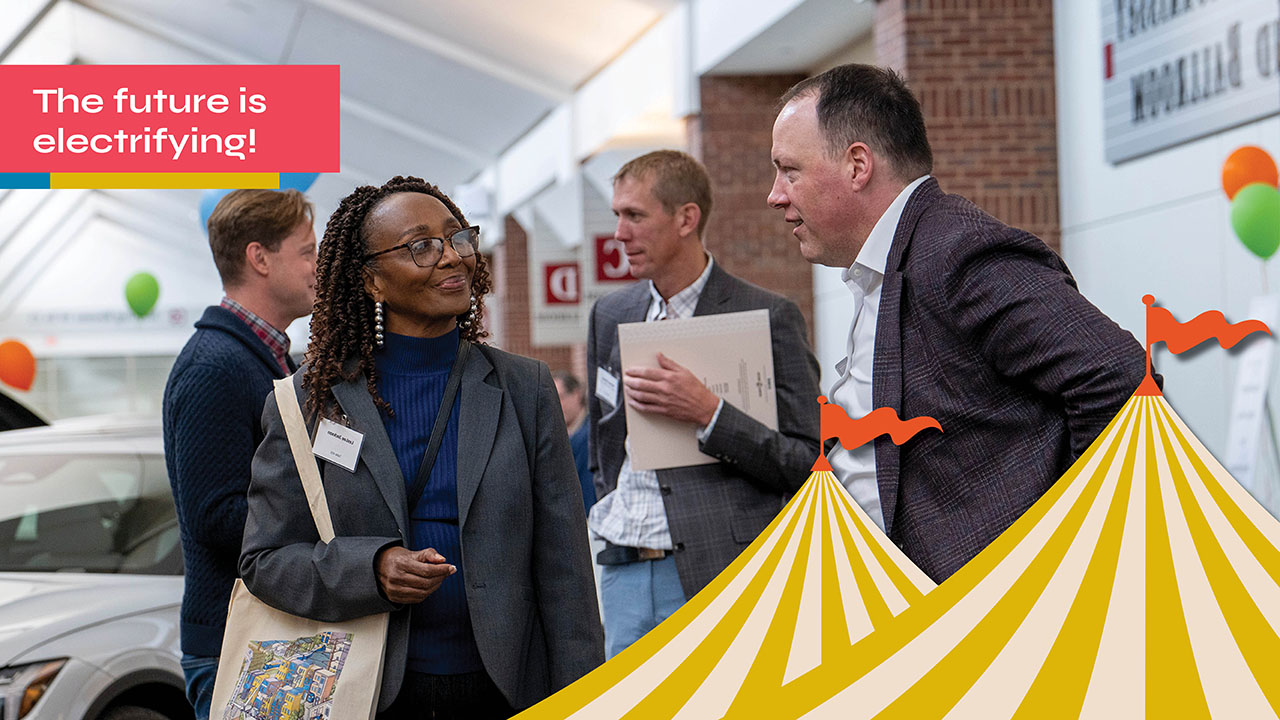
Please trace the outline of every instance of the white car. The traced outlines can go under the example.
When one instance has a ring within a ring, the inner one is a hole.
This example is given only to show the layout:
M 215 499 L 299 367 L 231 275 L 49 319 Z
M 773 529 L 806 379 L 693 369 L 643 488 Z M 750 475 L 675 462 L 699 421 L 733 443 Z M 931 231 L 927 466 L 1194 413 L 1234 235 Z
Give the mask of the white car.
M 58 422 L 49 427 L 0 432 L 0 720 L 186 720 L 194 716 L 184 696 L 179 644 L 179 610 L 183 587 L 181 550 L 176 515 L 165 466 L 159 421 L 110 417 Z

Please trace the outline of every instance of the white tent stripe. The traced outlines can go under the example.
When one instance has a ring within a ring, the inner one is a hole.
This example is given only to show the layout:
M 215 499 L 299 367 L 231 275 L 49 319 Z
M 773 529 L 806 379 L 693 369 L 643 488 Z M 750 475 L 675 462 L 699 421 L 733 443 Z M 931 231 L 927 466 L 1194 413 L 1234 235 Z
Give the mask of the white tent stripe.
M 1173 446 L 1177 462 L 1189 476 L 1191 489 L 1195 496 L 1198 505 L 1203 512 L 1213 534 L 1227 558 L 1233 571 L 1238 575 L 1245 589 L 1273 630 L 1280 634 L 1280 587 L 1269 575 L 1230 524 L 1221 508 L 1213 499 L 1205 485 L 1210 482 L 1217 482 L 1217 478 L 1191 477 L 1194 468 L 1185 454 L 1181 445 L 1174 437 Z M 1172 410 L 1166 406 L 1167 411 L 1172 415 Z
M 1175 424 L 1194 452 L 1233 501 L 1274 547 L 1280 547 L 1280 523 L 1247 492 L 1221 465 L 1165 401 L 1161 397 L 1160 402 L 1167 415 Z
M 775 532 L 768 536 L 757 551 L 749 557 L 742 569 L 696 618 L 667 644 L 656 650 L 651 656 L 619 682 L 607 688 L 599 695 L 569 717 L 585 720 L 601 720 L 619 717 L 650 694 L 717 626 L 761 568 L 777 544 L 787 540 L 782 532 Z M 791 504 L 777 528 L 784 529 L 794 516 L 809 512 L 814 496 L 811 488 L 803 488 L 800 495 Z
M 765 636 L 776 617 L 779 602 L 797 557 L 804 534 L 803 519 L 813 517 L 816 505 L 821 504 L 821 492 L 813 492 L 806 498 L 801 523 L 787 538 L 782 557 L 776 571 L 768 578 L 764 591 L 741 626 L 735 629 L 734 639 L 704 681 L 675 716 L 677 720 L 720 717 L 725 713 L 758 656 Z M 677 644 L 678 636 L 664 650 Z M 718 633 L 724 629 L 717 626 Z
M 841 503 L 836 509 L 838 513 L 838 523 L 849 527 L 850 535 L 858 557 L 866 568 L 877 591 L 883 598 L 891 614 L 896 615 L 906 609 L 908 603 L 889 577 L 885 569 L 877 560 L 860 532 L 853 525 L 859 515 L 863 522 L 871 523 L 860 507 L 849 507 L 853 504 L 851 498 L 849 503 Z M 856 583 L 850 574 L 851 585 L 847 587 L 856 594 L 858 590 Z M 882 531 L 872 525 L 873 529 L 872 536 L 885 537 Z M 890 543 L 893 548 L 893 553 L 887 553 L 892 557 L 901 553 L 900 549 Z M 847 498 L 847 491 L 841 486 L 840 490 Z M 851 631 L 850 638 L 854 637 Z
M 882 550 L 904 573 L 910 582 L 923 593 L 928 592 L 937 585 L 908 558 L 866 514 L 856 503 L 841 484 L 832 475 L 831 480 L 838 490 L 842 501 L 838 505 L 838 509 L 845 523 L 850 524 L 851 534 L 857 544 L 860 556 L 866 559 L 866 564 L 874 571 L 881 570 L 880 563 L 876 562 L 857 527 L 864 528 Z M 895 615 L 905 609 L 906 604 L 898 590 L 883 572 L 874 572 L 872 576 L 878 590 L 885 598 L 887 602 L 894 598 L 898 599 L 897 603 L 889 602 L 889 611 Z
M 798 608 L 793 639 L 784 672 L 783 684 L 820 665 L 822 657 L 822 605 L 823 585 L 836 579 L 823 577 L 822 560 L 824 538 L 839 531 L 827 522 L 830 506 L 829 489 L 821 482 L 822 488 L 811 529 L 809 554 L 807 558 L 802 592 Z
M 1226 718 L 1266 717 L 1271 710 L 1232 636 L 1195 546 L 1183 507 L 1177 495 L 1169 459 L 1158 442 L 1156 456 L 1161 496 L 1180 599 L 1197 671 L 1207 705 L 1214 716 Z M 1188 464 L 1180 467 L 1192 485 L 1198 482 L 1195 468 Z
M 1103 525 L 1117 489 L 1123 463 L 1117 462 L 1106 468 L 1102 485 L 1061 562 L 1027 616 L 989 667 L 946 716 L 949 720 L 965 718 L 984 720 L 994 717 L 1012 717 L 1035 680 L 1063 625 L 1096 550 Z M 1083 483 L 1088 479 L 1082 477 L 1076 481 Z
M 971 631 L 997 601 L 1008 592 L 1013 583 L 1025 570 L 1056 527 L 1079 498 L 1088 478 L 1097 471 L 1105 453 L 1097 452 L 1091 457 L 1088 465 L 1042 518 L 993 570 L 937 620 L 892 656 L 815 709 L 814 717 L 843 717 L 854 704 L 874 714 L 904 692 L 913 683 L 921 668 L 932 668 Z M 1109 440 L 1120 444 L 1116 457 L 1123 457 L 1129 438 L 1120 430 L 1128 430 L 1135 417 L 1132 410 L 1126 420 L 1115 424 Z
M 1141 419 L 1132 471 L 1132 481 L 1115 575 L 1097 656 L 1081 710 L 1081 717 L 1110 720 L 1119 717 L 1142 717 L 1144 710 L 1141 694 L 1133 692 L 1133 688 L 1145 685 L 1146 529 L 1145 477 L 1146 463 L 1145 449 L 1148 435 L 1147 399 L 1129 400 Z
M 832 503 L 827 506 L 828 525 L 831 529 L 831 539 L 837 560 L 835 566 L 840 595 L 844 602 L 845 622 L 850 644 L 873 632 L 874 628 L 865 604 L 861 602 L 861 593 L 849 564 L 839 559 L 847 556 L 848 550 L 838 529 L 840 522 L 846 520 L 847 515 L 841 512 L 840 503 Z M 859 557 L 863 560 L 869 573 L 875 578 L 874 571 L 878 566 L 868 551 L 857 545 L 859 536 L 855 528 L 849 529 Z M 898 591 L 890 585 L 888 592 L 877 584 L 877 588 L 887 600 Z M 841 485 L 840 492 L 846 492 Z

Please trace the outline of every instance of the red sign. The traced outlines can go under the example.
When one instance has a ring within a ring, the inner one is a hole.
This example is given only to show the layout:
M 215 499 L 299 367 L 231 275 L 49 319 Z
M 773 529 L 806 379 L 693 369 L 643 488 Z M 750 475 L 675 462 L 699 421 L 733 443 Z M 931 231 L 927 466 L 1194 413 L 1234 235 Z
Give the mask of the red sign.
M 596 278 L 597 282 L 629 281 L 633 279 L 628 261 L 626 256 L 624 243 L 609 235 L 600 235 L 595 237 L 595 252 Z
M 0 172 L 211 173 L 339 172 L 339 68 L 335 65 L 298 66 L 194 65 L 175 66 L 51 65 L 47 66 L 0 66 L 0 107 L 5 108 L 5 132 L 0 134 Z
M 549 263 L 544 266 L 545 292 L 545 303 L 549 305 L 562 304 L 578 304 L 580 300 L 580 270 L 577 263 Z

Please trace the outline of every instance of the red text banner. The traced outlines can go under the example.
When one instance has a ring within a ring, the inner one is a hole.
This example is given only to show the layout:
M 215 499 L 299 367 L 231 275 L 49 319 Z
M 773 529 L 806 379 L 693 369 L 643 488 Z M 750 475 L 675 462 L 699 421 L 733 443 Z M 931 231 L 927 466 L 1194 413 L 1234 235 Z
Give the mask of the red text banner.
M 340 168 L 339 135 L 340 94 L 338 66 L 253 66 L 249 65 L 135 66 L 88 65 L 84 66 L 0 66 L 0 106 L 5 107 L 5 132 L 0 133 L 0 172 L 87 173 L 337 172 Z

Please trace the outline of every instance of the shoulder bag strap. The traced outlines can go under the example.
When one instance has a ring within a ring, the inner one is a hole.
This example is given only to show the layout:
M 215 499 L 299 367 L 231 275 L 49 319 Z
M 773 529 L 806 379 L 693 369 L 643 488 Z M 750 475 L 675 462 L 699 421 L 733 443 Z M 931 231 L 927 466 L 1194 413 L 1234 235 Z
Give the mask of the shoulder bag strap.
M 326 543 L 331 542 L 335 535 L 327 501 L 318 466 L 312 451 L 292 376 L 274 380 L 275 397 L 286 432 L 290 446 L 316 527 L 321 540 Z
M 434 422 L 431 436 L 421 465 L 408 494 L 408 510 L 410 515 L 421 498 L 429 479 L 436 458 L 438 454 L 460 384 L 463 371 L 471 343 L 464 339 L 460 341 L 456 357 Z

